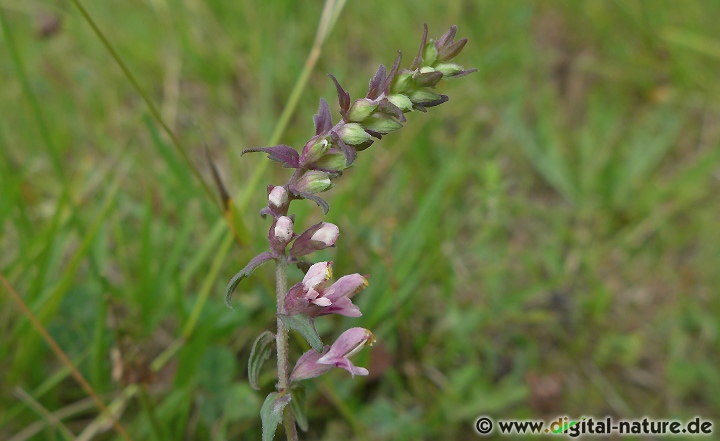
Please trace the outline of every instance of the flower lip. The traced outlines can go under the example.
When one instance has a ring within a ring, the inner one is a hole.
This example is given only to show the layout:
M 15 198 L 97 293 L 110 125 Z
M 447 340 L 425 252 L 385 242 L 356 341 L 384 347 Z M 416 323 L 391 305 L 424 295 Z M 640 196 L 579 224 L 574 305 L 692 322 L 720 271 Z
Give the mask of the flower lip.
M 335 364 L 338 358 L 345 359 L 358 353 L 363 347 L 372 345 L 375 341 L 374 335 L 368 329 L 357 327 L 349 329 L 339 336 L 328 352 L 316 361 L 321 364 Z
M 304 277 L 302 283 L 307 290 L 316 290 L 329 280 L 332 276 L 332 262 L 318 262 L 311 266 Z

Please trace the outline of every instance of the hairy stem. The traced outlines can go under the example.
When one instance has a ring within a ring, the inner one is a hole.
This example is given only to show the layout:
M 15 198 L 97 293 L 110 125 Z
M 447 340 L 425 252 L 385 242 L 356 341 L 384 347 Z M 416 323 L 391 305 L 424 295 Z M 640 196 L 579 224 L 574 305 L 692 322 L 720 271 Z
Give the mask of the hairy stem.
M 288 331 L 280 318 L 280 314 L 285 314 L 284 303 L 284 299 L 287 292 L 287 260 L 284 256 L 276 260 L 276 280 L 277 318 L 277 331 L 276 336 L 277 358 L 278 386 L 278 391 L 289 393 L 289 362 L 288 358 L 289 350 L 289 346 Z M 285 409 L 284 422 L 287 439 L 290 441 L 297 441 L 297 433 L 294 418 L 292 412 L 289 407 Z

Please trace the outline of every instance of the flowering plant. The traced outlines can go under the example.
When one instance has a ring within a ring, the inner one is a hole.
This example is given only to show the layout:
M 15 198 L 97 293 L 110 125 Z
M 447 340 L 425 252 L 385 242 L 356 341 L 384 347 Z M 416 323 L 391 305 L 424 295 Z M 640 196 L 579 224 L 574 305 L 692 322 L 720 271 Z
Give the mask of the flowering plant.
M 332 182 L 354 163 L 358 152 L 363 151 L 385 135 L 401 129 L 406 121 L 405 113 L 415 110 L 423 111 L 448 101 L 448 96 L 435 92 L 435 87 L 442 79 L 462 77 L 476 70 L 464 68 L 452 61 L 468 42 L 466 38 L 454 42 L 458 27 L 454 26 L 439 38 L 428 40 L 426 25 L 418 53 L 408 69 L 400 69 L 401 53 L 397 56 L 390 70 L 381 64 L 370 82 L 366 96 L 353 102 L 334 76 L 330 75 L 336 87 L 341 118 L 334 126 L 327 102 L 321 98 L 318 114 L 314 115 L 315 135 L 307 141 L 300 152 L 286 145 L 246 149 L 242 152 L 264 152 L 271 159 L 295 170 L 287 185 L 267 187 L 268 205 L 261 210 L 261 215 L 273 217 L 268 234 L 269 249 L 255 257 L 231 279 L 226 290 L 226 303 L 230 306 L 231 296 L 238 284 L 258 267 L 273 259 L 276 264 L 277 329 L 276 334 L 266 331 L 255 340 L 250 354 L 248 371 L 251 386 L 257 390 L 259 371 L 272 352 L 272 345 L 276 344 L 278 378 L 277 391 L 269 394 L 261 408 L 263 440 L 273 440 L 277 426 L 283 420 L 288 440 L 297 440 L 296 422 L 303 430 L 308 427 L 302 406 L 293 386 L 301 381 L 319 376 L 336 367 L 347 370 L 352 376 L 368 374 L 368 370 L 354 365 L 349 358 L 376 340 L 368 329 L 355 327 L 343 332 L 331 346 L 324 345 L 314 326 L 315 318 L 330 314 L 358 317 L 362 314 L 351 299 L 368 285 L 367 279 L 358 273 L 341 277 L 332 284 L 332 262 L 309 263 L 303 257 L 316 251 L 334 246 L 339 236 L 339 228 L 334 224 L 320 221 L 300 234 L 295 233 L 295 216 L 288 213 L 292 200 L 311 199 L 327 214 L 330 206 L 319 194 L 331 188 Z M 290 371 L 288 329 L 298 331 L 311 346 Z M 295 265 L 306 273 L 302 281 L 287 289 L 287 268 L 289 264 Z

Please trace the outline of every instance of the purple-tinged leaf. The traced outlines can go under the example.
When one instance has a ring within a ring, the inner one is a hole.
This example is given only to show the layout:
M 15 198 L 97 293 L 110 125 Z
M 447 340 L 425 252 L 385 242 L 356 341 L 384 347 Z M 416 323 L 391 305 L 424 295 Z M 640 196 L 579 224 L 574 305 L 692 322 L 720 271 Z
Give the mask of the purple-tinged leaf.
M 401 51 L 398 51 L 398 54 L 392 67 L 383 84 L 382 89 L 385 94 L 390 94 L 390 89 L 395 76 L 397 74 L 402 57 Z
M 424 31 L 423 35 L 419 49 L 418 54 L 413 61 L 410 67 L 410 70 L 414 70 L 420 68 L 422 64 L 424 50 L 427 40 L 428 28 L 427 24 L 424 24 Z
M 470 68 L 472 69 L 463 70 L 452 75 L 447 76 L 443 77 L 447 79 L 452 79 L 462 77 L 474 72 L 478 71 L 478 69 L 476 68 Z
M 340 109 L 340 113 L 343 119 L 347 121 L 347 113 L 350 107 L 350 102 L 351 102 L 349 93 L 343 89 L 333 74 L 327 74 L 333 81 L 336 87 L 339 103 Z
M 241 271 L 240 271 L 231 279 L 226 289 L 225 294 L 226 305 L 232 310 L 231 301 L 232 295 L 238 284 L 245 278 L 250 276 L 255 269 L 270 260 L 274 258 L 271 252 L 264 252 L 254 257 Z
M 314 201 L 319 207 L 321 207 L 325 215 L 329 212 L 329 206 L 327 202 L 323 199 L 313 194 L 303 192 L 293 191 L 293 192 L 297 197 L 306 199 Z
M 345 156 L 346 160 L 346 167 L 349 167 L 353 163 L 357 156 L 357 152 L 355 148 L 346 144 L 334 131 L 332 134 L 333 143 L 338 146 Z
M 420 87 L 434 87 L 443 77 L 443 73 L 438 71 L 432 71 L 434 72 L 417 73 L 413 78 L 416 85 Z
M 319 109 L 317 114 L 313 116 L 314 124 L 315 124 L 316 136 L 327 132 L 332 128 L 332 119 L 330 111 L 327 102 L 324 98 L 320 98 L 320 102 Z
M 382 92 L 387 71 L 385 67 L 382 63 L 378 69 L 376 73 L 369 83 L 369 88 L 366 97 L 370 99 L 375 99 L 379 97 Z
M 457 26 L 453 25 L 450 29 L 437 40 L 435 44 L 438 51 L 442 47 L 452 43 L 453 42 L 457 32 Z
M 378 140 L 382 139 L 382 133 L 372 130 L 370 130 L 366 129 L 366 132 L 372 136 L 378 139 Z
M 378 106 L 378 110 L 383 113 L 394 117 L 400 122 L 406 122 L 406 118 L 402 110 L 387 99 L 383 99 Z
M 453 58 L 459 54 L 466 44 L 468 40 L 467 38 L 465 38 L 446 46 L 444 46 L 438 50 L 438 60 L 447 61 Z
M 295 168 L 299 167 L 299 161 L 300 157 L 298 152 L 290 146 L 284 145 L 277 145 L 277 146 L 258 148 L 249 148 L 242 151 L 241 155 L 250 152 L 263 152 L 268 154 L 268 158 L 278 162 L 283 163 L 285 167 L 291 168 Z
M 356 151 L 362 151 L 366 149 L 371 146 L 374 142 L 375 141 L 371 139 L 361 144 L 354 146 Z M 370 134 L 369 130 L 368 132 L 367 130 L 366 132 Z

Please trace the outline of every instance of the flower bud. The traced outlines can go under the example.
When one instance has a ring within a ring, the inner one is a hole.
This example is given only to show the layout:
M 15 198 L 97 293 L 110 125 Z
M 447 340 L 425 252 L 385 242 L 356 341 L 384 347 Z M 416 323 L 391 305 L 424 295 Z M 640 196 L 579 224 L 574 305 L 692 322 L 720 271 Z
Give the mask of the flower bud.
M 384 134 L 390 133 L 399 129 L 402 127 L 402 124 L 393 117 L 387 115 L 379 114 L 372 114 L 363 124 L 365 129 Z
M 280 186 L 275 186 L 270 192 L 268 196 L 269 203 L 272 207 L 277 208 L 281 208 L 288 203 L 288 192 L 284 187 Z
M 409 99 L 415 104 L 425 105 L 428 103 L 433 103 L 438 101 L 442 99 L 442 95 L 437 94 L 428 90 L 419 89 L 421 90 L 416 90 L 409 93 Z
M 327 172 L 316 170 L 309 170 L 304 173 L 296 182 L 293 187 L 297 192 L 313 194 L 322 192 L 330 188 L 331 185 L 330 176 Z
M 319 169 L 339 172 L 344 170 L 348 168 L 346 164 L 346 158 L 345 154 L 341 151 L 336 149 L 332 149 L 324 156 L 320 159 L 314 162 L 314 166 Z
M 423 63 L 428 66 L 433 64 L 437 60 L 438 52 L 434 42 L 432 40 L 426 44 L 423 55 Z
M 462 67 L 456 64 L 452 63 L 443 63 L 436 66 L 435 67 L 436 70 L 442 72 L 444 76 L 452 76 L 457 74 L 463 71 Z
M 404 112 L 408 112 L 412 110 L 412 103 L 408 97 L 402 94 L 396 94 L 390 95 L 386 99 L 399 108 Z
M 295 236 L 292 219 L 286 216 L 280 216 L 274 220 L 268 234 L 271 249 L 276 253 L 280 254 L 284 254 L 287 246 Z
M 391 94 L 400 94 L 405 92 L 411 88 L 413 72 L 405 70 L 395 76 L 394 84 L 391 87 Z
M 348 116 L 348 121 L 362 122 L 377 108 L 378 104 L 367 98 L 363 98 L 355 101 L 349 111 Z
M 356 145 L 361 144 L 369 140 L 371 137 L 362 127 L 359 123 L 346 123 L 338 130 L 337 134 L 342 140 L 344 142 L 349 145 Z
M 294 234 L 293 223 L 292 219 L 286 216 L 280 216 L 275 224 L 274 233 L 274 237 L 276 241 L 285 245 L 291 240 Z
M 313 137 L 305 146 L 303 149 L 301 158 L 303 163 L 306 164 L 311 163 L 321 158 L 327 151 L 330 147 L 328 140 L 324 138 Z

